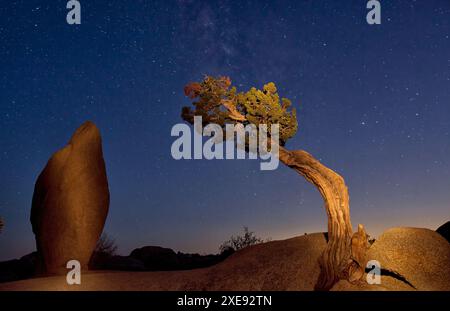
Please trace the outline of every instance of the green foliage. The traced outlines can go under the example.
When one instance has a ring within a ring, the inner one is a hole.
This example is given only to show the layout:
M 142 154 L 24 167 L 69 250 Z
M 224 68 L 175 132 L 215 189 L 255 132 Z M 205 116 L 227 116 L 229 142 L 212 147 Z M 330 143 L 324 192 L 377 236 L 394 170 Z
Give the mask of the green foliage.
M 244 227 L 244 233 L 241 235 L 233 236 L 228 240 L 221 244 L 219 248 L 220 252 L 222 253 L 231 249 L 232 250 L 236 251 L 252 245 L 258 244 L 264 242 L 264 240 L 256 236 L 254 232 L 249 231 L 248 227 Z
M 266 124 L 269 131 L 272 124 L 279 124 L 280 128 L 280 144 L 284 146 L 285 142 L 296 134 L 298 126 L 295 108 L 291 108 L 291 101 L 286 98 L 280 98 L 277 92 L 276 85 L 272 82 L 265 85 L 262 90 L 257 89 L 253 87 L 249 91 L 237 93 L 236 88 L 231 86 L 231 80 L 227 77 L 219 77 L 217 78 L 206 76 L 202 82 L 194 82 L 187 85 L 184 90 L 186 95 L 191 99 L 196 100 L 193 102 L 194 110 L 190 107 L 183 107 L 182 112 L 182 118 L 192 124 L 194 116 L 202 116 L 204 125 L 211 123 L 216 123 L 223 127 L 227 124 L 253 124 L 257 126 L 260 124 Z

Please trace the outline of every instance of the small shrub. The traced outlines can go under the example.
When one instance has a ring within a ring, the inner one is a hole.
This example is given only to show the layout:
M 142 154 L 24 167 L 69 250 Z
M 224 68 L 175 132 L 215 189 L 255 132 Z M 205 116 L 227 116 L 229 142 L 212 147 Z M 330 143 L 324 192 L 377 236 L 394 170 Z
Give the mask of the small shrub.
M 231 236 L 231 238 L 220 245 L 219 249 L 221 253 L 233 251 L 237 251 L 246 247 L 264 242 L 264 240 L 256 236 L 254 232 L 250 231 L 249 231 L 248 227 L 244 226 L 244 230 L 243 234 L 235 236 Z

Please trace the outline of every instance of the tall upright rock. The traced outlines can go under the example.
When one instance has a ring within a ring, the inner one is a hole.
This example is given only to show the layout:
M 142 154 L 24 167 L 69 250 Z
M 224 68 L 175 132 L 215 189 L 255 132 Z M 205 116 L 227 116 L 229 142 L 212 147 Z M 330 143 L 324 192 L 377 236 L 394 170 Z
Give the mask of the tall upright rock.
M 107 176 L 103 156 L 101 138 L 98 128 L 93 123 L 88 121 L 79 127 L 75 132 L 67 145 L 52 156 L 36 181 L 33 197 L 30 221 L 35 235 L 38 254 L 38 274 L 45 275 L 67 273 L 66 265 L 69 260 L 78 260 L 81 264 L 82 268 L 86 268 L 97 241 L 103 229 L 109 207 L 109 194 Z

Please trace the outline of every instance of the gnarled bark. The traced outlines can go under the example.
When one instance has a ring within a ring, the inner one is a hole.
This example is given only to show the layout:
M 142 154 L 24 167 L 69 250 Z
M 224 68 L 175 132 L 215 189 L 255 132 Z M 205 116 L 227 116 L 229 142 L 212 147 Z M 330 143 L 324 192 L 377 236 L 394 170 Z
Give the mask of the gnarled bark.
M 340 279 L 346 279 L 353 282 L 359 280 L 364 273 L 365 261 L 365 255 L 367 247 L 367 238 L 362 225 L 358 226 L 358 232 L 353 235 L 350 218 L 348 190 L 342 177 L 332 170 L 322 164 L 306 151 L 299 150 L 289 151 L 280 146 L 279 155 L 280 161 L 289 167 L 295 170 L 317 188 L 323 197 L 328 218 L 328 242 L 327 247 L 319 260 L 321 271 L 318 281 L 315 287 L 318 290 L 328 290 Z

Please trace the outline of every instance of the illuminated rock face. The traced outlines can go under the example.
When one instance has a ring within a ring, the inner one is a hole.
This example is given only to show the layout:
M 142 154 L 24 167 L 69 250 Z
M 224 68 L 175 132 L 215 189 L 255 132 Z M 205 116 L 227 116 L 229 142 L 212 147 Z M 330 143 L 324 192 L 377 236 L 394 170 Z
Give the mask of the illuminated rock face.
M 31 213 L 31 221 L 36 240 L 39 261 L 37 274 L 55 274 L 66 273 L 66 263 L 73 259 L 80 261 L 82 267 L 86 268 L 97 241 L 103 229 L 109 206 L 109 193 L 100 133 L 96 126 L 90 122 L 86 122 L 76 130 L 68 144 L 52 156 L 36 181 L 33 197 Z
M 404 282 L 406 281 L 413 287 L 418 290 L 446 291 L 450 290 L 450 271 L 448 268 L 450 265 L 450 244 L 440 235 L 432 230 L 419 228 L 393 228 L 384 232 L 375 242 L 368 251 L 368 260 L 376 260 L 381 264 L 381 268 L 393 275 L 400 276 Z

